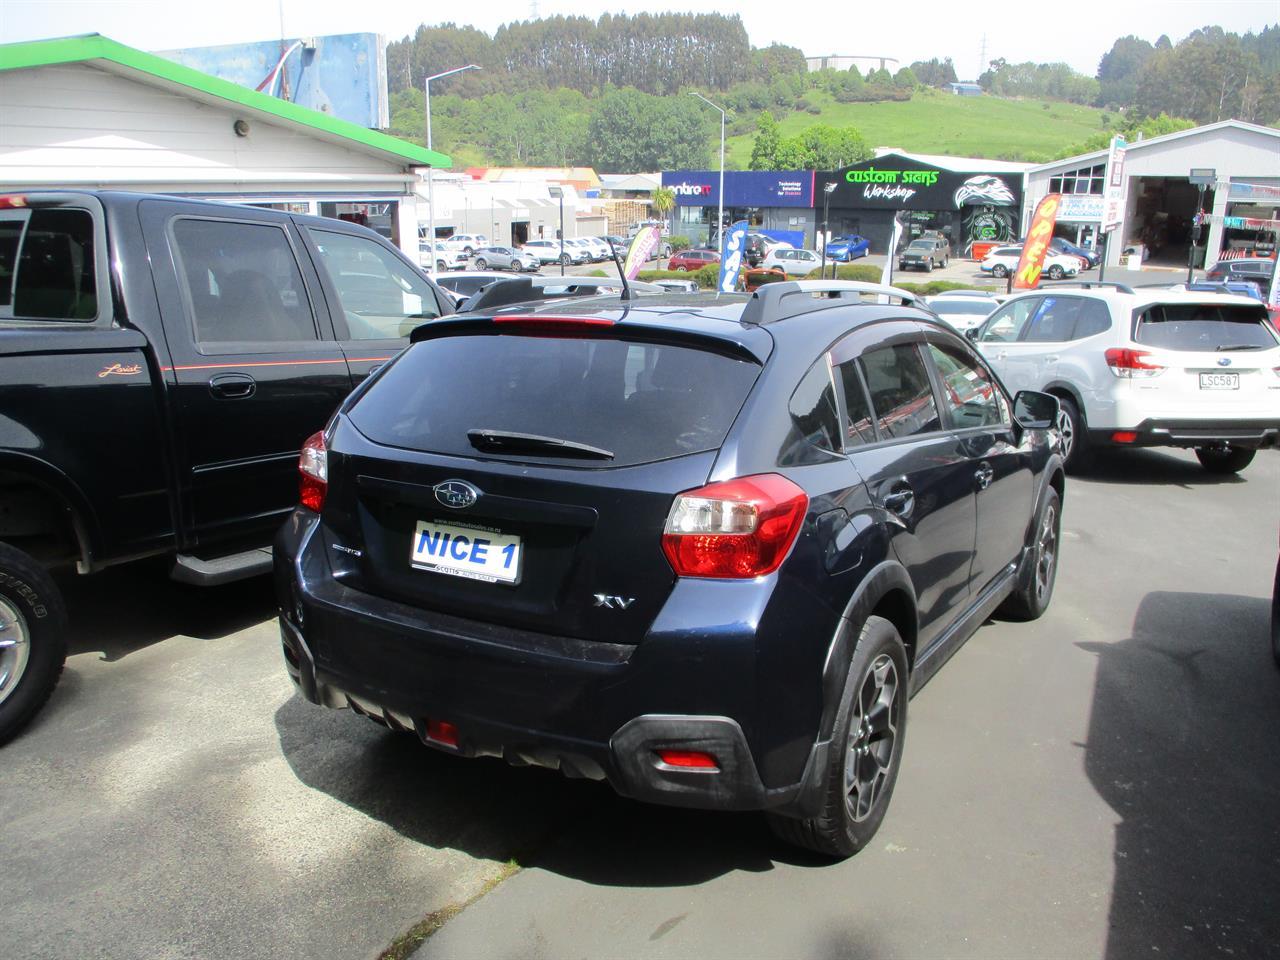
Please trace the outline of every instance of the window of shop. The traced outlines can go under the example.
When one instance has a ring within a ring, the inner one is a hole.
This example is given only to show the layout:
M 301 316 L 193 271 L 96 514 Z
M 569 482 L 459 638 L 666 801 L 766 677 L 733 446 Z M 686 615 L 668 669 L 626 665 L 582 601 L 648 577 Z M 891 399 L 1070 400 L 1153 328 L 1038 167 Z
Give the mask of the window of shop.
M 1092 167 L 1070 171 L 1050 179 L 1050 192 L 1062 194 L 1078 194 L 1103 195 L 1104 190 L 1105 164 L 1100 164 Z

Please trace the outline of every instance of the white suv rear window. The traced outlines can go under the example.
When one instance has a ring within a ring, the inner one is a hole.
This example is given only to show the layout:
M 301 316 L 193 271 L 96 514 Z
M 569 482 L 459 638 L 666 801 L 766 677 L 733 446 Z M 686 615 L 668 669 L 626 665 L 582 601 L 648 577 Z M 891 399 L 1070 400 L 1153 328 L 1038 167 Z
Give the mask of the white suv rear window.
M 1265 307 L 1233 304 L 1198 303 L 1155 304 L 1139 313 L 1135 322 L 1134 341 L 1143 345 L 1172 350 L 1217 352 L 1221 351 L 1269 349 L 1280 344 L 1268 325 Z

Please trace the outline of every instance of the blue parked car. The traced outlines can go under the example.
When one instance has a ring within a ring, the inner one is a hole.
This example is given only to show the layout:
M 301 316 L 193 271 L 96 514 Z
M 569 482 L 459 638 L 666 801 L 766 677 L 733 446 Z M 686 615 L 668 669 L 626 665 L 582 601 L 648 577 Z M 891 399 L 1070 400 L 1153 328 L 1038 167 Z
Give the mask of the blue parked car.
M 846 236 L 833 238 L 827 246 L 826 251 L 828 259 L 839 262 L 846 262 L 869 255 L 869 241 L 864 237 L 857 235 Z
M 1078 257 L 1087 261 L 1088 269 L 1093 269 L 1101 264 L 1101 255 L 1095 251 L 1072 243 L 1061 237 L 1054 237 L 1050 243 L 1050 248 L 1057 252 Z

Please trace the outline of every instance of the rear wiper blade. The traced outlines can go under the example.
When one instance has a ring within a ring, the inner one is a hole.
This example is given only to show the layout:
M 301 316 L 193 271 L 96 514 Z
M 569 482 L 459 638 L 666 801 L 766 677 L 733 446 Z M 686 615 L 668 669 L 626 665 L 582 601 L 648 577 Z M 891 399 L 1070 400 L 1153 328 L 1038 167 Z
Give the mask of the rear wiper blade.
M 1217 352 L 1235 351 L 1256 350 L 1264 349 L 1263 345 L 1251 344 L 1226 344 L 1220 345 L 1216 348 Z
M 478 449 L 493 451 L 546 453 L 609 460 L 614 459 L 615 454 L 611 451 L 586 444 L 568 440 L 537 435 L 481 428 L 474 428 L 466 432 L 470 443 Z

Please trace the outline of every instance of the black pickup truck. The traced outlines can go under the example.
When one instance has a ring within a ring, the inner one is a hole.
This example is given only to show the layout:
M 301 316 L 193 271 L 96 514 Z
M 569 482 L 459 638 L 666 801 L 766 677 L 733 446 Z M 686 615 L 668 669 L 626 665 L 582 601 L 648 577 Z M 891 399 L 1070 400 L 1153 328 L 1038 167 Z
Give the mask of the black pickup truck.
M 49 569 L 73 565 L 82 575 L 140 558 L 168 556 L 174 578 L 193 584 L 215 585 L 270 570 L 270 538 L 297 500 L 297 458 L 304 439 L 324 425 L 337 405 L 371 370 L 400 350 L 414 325 L 453 311 L 452 300 L 399 251 L 372 231 L 342 221 L 292 215 L 272 210 L 135 193 L 57 193 L 0 196 L 0 744 L 14 735 L 48 699 L 65 661 L 67 612 Z

